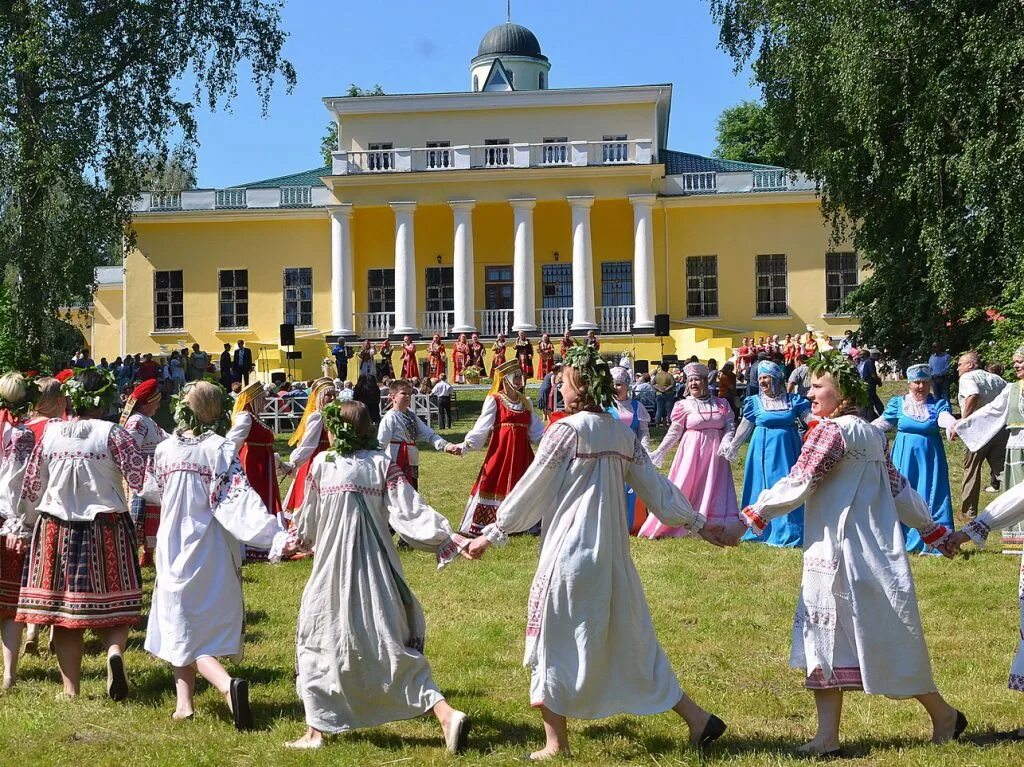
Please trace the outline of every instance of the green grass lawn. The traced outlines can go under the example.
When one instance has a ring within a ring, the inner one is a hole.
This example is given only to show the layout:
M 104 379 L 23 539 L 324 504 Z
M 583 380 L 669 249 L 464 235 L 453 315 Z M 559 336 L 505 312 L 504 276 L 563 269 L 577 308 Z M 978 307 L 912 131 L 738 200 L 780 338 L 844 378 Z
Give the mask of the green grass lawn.
M 106 700 L 103 657 L 96 651 L 85 662 L 82 699 L 57 703 L 59 683 L 54 659 L 47 654 L 23 661 L 18 688 L 0 696 L 0 765 L 372 765 L 456 763 L 443 750 L 434 719 L 422 718 L 336 738 L 321 752 L 290 752 L 280 745 L 304 731 L 303 713 L 293 686 L 295 617 L 309 562 L 278 565 L 248 566 L 244 571 L 248 627 L 245 659 L 233 671 L 250 679 L 258 731 L 236 734 L 220 695 L 200 682 L 195 721 L 175 724 L 170 717 L 174 702 L 170 667 L 149 657 L 142 649 L 143 631 L 133 631 L 127 658 L 133 694 L 126 704 Z M 802 673 L 788 669 L 790 627 L 800 576 L 800 552 L 752 546 L 721 551 L 696 540 L 634 541 L 630 542 L 661 641 L 687 692 L 730 724 L 728 733 L 705 758 L 685 748 L 686 728 L 674 714 L 571 722 L 570 736 L 577 764 L 688 765 L 725 764 L 745 767 L 800 764 L 789 751 L 812 736 L 815 719 L 811 695 L 802 689 Z M 968 741 L 939 748 L 928 745 L 929 721 L 917 703 L 851 694 L 846 699 L 843 734 L 850 765 L 1002 766 L 1024 763 L 1024 745 L 992 744 L 985 733 L 1024 725 L 1024 698 L 1006 689 L 1006 676 L 1018 636 L 1017 558 L 984 552 L 953 563 L 935 558 L 914 558 L 913 566 L 927 638 L 940 690 L 971 719 Z M 540 720 L 528 703 L 529 674 L 521 665 L 526 600 L 536 561 L 537 539 L 517 537 L 505 549 L 492 549 L 482 562 L 461 561 L 439 574 L 429 554 L 401 552 L 411 586 L 424 605 L 428 626 L 426 651 L 437 681 L 453 705 L 468 712 L 475 722 L 468 753 L 457 760 L 461 764 L 510 764 L 542 743 Z M 457 524 L 483 453 L 460 459 L 423 451 L 422 485 L 426 499 Z M 451 438 L 456 439 L 468 429 L 481 404 L 467 397 Z M 949 453 L 955 505 L 959 499 L 961 447 L 955 443 Z

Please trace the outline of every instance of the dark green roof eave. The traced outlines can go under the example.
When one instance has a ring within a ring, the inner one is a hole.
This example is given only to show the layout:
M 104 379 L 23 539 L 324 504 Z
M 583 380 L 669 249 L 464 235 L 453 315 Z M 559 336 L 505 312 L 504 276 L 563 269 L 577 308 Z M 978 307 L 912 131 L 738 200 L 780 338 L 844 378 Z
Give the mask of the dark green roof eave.
M 785 170 L 779 166 L 759 164 L 706 156 L 673 150 L 664 149 L 659 152 L 659 158 L 666 168 L 666 175 L 678 175 L 686 173 L 719 172 L 737 172 L 759 170 Z
M 297 173 L 264 180 L 240 184 L 228 188 L 273 188 L 293 186 L 325 187 L 320 177 L 331 175 L 332 171 L 331 166 L 323 166 Z

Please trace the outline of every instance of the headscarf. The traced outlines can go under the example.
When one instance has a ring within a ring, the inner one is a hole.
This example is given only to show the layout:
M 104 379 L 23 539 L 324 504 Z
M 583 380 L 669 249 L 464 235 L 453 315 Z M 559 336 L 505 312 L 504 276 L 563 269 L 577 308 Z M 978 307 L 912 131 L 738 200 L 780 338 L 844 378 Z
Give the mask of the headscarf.
M 917 364 L 907 367 L 907 381 L 930 381 L 932 377 L 932 368 L 927 364 Z
M 694 377 L 698 377 L 706 380 L 709 374 L 709 370 L 708 366 L 702 363 L 690 363 L 684 366 L 684 374 L 687 378 Z
M 764 375 L 768 376 L 777 381 L 782 381 L 784 378 L 784 371 L 782 367 L 776 363 L 769 360 L 764 360 L 757 363 L 757 373 L 758 377 Z
M 247 410 L 258 417 L 263 408 L 266 398 L 266 393 L 261 382 L 255 381 L 244 388 L 243 388 L 236 398 L 232 414 L 232 418 Z
M 615 366 L 610 369 L 610 375 L 615 386 L 629 386 L 631 382 L 631 376 L 629 370 L 621 366 Z
M 510 376 L 522 370 L 518 359 L 512 359 L 498 366 L 493 372 L 493 380 L 489 395 L 495 395 L 503 390 L 503 386 L 506 379 Z M 524 396 L 520 398 L 525 407 L 529 408 L 529 402 L 527 397 Z
M 121 426 L 124 426 L 128 419 L 135 411 L 136 407 L 140 404 L 145 404 L 161 398 L 161 394 L 156 379 L 149 379 L 138 384 L 127 398 L 123 407 L 119 422 Z
M 303 438 L 308 420 L 312 414 L 321 410 L 323 406 L 323 399 L 325 394 L 332 391 L 337 393 L 333 379 L 328 377 L 322 377 L 314 381 L 311 387 L 304 412 L 296 429 L 289 441 L 290 447 L 298 444 Z

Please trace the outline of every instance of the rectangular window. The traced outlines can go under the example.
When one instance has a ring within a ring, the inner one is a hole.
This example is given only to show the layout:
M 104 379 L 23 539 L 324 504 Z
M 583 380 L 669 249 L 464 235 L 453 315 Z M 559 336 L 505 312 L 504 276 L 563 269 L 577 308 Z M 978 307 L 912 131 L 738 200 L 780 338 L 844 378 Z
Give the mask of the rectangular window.
M 572 306 L 572 269 L 571 264 L 544 264 L 542 268 L 542 308 L 566 308 Z
M 372 313 L 395 312 L 395 269 L 368 269 L 368 311 Z
M 248 327 L 248 271 L 244 269 L 230 270 L 219 270 L 219 329 L 235 329 Z
M 631 306 L 633 302 L 633 273 L 631 261 L 603 262 L 601 266 L 602 289 L 602 306 L 608 307 L 613 306 Z
M 513 309 L 513 270 L 511 266 L 488 266 L 485 270 L 485 309 Z
M 771 316 L 784 315 L 788 314 L 787 285 L 787 257 L 783 254 L 764 254 L 756 256 L 756 316 Z
M 173 271 L 156 271 L 154 275 L 154 330 L 158 331 L 167 330 L 180 330 L 184 329 L 183 314 L 183 270 Z
M 311 327 L 313 323 L 312 298 L 312 268 L 304 267 L 302 268 L 285 268 L 284 273 L 284 310 L 283 314 L 284 322 L 300 327 Z
M 450 312 L 454 310 L 454 288 L 453 267 L 443 266 L 439 267 L 427 267 L 425 276 L 426 298 L 426 312 Z
M 717 256 L 711 256 L 692 256 L 686 258 L 687 312 L 687 317 L 718 317 L 718 289 Z
M 828 252 L 826 256 L 826 314 L 840 314 L 846 312 L 845 305 L 847 296 L 858 286 L 859 278 L 858 259 L 856 253 L 848 252 Z

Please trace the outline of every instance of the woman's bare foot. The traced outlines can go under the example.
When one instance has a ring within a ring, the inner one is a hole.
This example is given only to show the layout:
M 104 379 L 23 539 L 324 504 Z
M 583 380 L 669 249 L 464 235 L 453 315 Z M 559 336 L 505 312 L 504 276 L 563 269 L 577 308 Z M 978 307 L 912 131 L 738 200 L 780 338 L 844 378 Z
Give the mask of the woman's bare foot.
M 323 747 L 323 738 L 322 733 L 312 728 L 308 728 L 306 733 L 297 740 L 286 742 L 285 745 L 287 748 L 298 749 L 317 749 Z
M 948 742 L 957 739 L 966 727 L 966 719 L 961 712 L 950 706 L 948 712 L 944 713 L 941 717 L 933 718 L 933 734 L 931 742 L 937 746 Z
M 8 690 L 14 687 L 16 681 L 15 677 L 4 675 L 2 683 L 2 690 Z
M 171 715 L 173 720 L 178 721 L 188 720 L 194 718 L 194 710 L 190 709 L 177 709 Z
M 569 756 L 568 751 L 562 751 L 556 746 L 547 746 L 543 749 L 538 751 L 532 752 L 529 756 L 529 761 L 542 761 L 555 758 L 562 755 Z
M 828 754 L 832 754 L 839 751 L 840 747 L 838 739 L 816 737 L 816 738 L 795 749 L 796 753 L 806 756 L 819 756 Z

